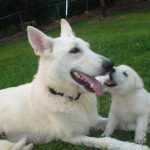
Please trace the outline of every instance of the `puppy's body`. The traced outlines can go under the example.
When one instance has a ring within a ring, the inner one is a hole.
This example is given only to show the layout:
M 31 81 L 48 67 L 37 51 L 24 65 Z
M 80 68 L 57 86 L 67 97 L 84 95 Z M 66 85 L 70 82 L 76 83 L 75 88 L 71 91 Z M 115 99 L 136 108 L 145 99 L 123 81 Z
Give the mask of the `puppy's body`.
M 150 117 L 150 95 L 144 88 L 143 81 L 135 71 L 129 67 L 124 65 L 123 65 L 116 67 L 114 72 L 111 75 L 111 80 L 113 80 L 113 82 L 116 82 L 116 85 L 112 86 L 108 82 L 108 88 L 110 92 L 112 97 L 112 101 L 109 116 L 108 122 L 104 135 L 109 136 L 113 133 L 113 131 L 118 125 L 122 128 L 126 130 L 135 130 L 135 142 L 140 143 L 144 143 L 146 140 L 146 133 L 147 129 L 148 121 Z M 106 84 L 107 86 L 107 81 Z
M 95 80 L 94 76 L 103 75 L 112 69 L 113 65 L 109 60 L 102 56 L 98 55 L 90 50 L 88 43 L 74 36 L 68 23 L 64 19 L 61 22 L 61 37 L 55 39 L 48 37 L 40 31 L 32 27 L 28 27 L 28 35 L 29 41 L 35 52 L 40 58 L 38 71 L 34 79 L 31 83 L 12 88 L 5 89 L 0 91 L 0 129 L 2 128 L 7 134 L 7 140 L 13 141 L 17 141 L 23 137 L 27 137 L 28 142 L 39 143 L 46 143 L 51 141 L 57 139 L 74 144 L 83 144 L 90 147 L 102 148 L 106 147 L 111 150 L 132 150 L 130 149 L 145 150 L 149 147 L 121 141 L 110 138 L 96 138 L 87 136 L 88 133 L 91 127 L 98 129 L 104 128 L 108 120 L 98 115 L 97 108 L 97 103 L 95 94 L 93 94 L 94 91 L 98 95 L 102 95 L 102 85 Z M 12 144 L 7 141 L 8 145 Z M 7 148 L 2 150 L 8 150 Z
M 150 114 L 150 96 L 146 90 L 144 89 L 139 89 L 138 91 L 134 92 L 134 91 L 126 95 L 119 95 L 119 98 L 118 95 L 114 95 L 112 96 L 112 100 L 111 111 L 113 111 L 118 117 L 118 119 L 123 121 L 123 125 L 124 123 L 129 124 L 136 124 L 137 120 L 138 117 L 143 116 L 147 116 L 147 118 Z M 114 111 L 115 109 L 115 113 Z

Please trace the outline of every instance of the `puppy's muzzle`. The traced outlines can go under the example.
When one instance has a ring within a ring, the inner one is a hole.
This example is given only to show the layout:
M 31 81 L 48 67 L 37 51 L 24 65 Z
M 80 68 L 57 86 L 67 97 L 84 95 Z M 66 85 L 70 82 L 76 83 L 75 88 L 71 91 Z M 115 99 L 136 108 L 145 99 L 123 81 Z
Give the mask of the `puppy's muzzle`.
M 115 68 L 113 67 L 111 71 L 109 73 L 110 80 L 113 80 L 112 74 L 116 72 Z
M 111 73 L 111 74 L 116 72 L 116 69 L 114 68 L 113 67 L 110 73 Z

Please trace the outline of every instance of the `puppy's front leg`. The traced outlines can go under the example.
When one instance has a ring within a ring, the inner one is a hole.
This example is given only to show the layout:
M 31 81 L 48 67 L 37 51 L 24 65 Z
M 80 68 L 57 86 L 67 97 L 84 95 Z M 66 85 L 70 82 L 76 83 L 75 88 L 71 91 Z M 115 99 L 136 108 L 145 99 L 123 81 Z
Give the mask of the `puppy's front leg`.
M 148 123 L 148 117 L 146 116 L 142 116 L 137 119 L 137 123 L 135 135 L 135 142 L 138 143 L 142 144 L 146 142 L 146 134 Z
M 98 121 L 95 127 L 95 129 L 99 130 L 99 129 L 103 131 L 105 130 L 108 120 L 108 118 L 106 118 L 99 116 Z
M 108 118 L 108 122 L 105 130 L 103 134 L 101 135 L 104 136 L 111 136 L 114 130 L 117 126 L 118 124 L 118 120 L 116 116 L 111 113 L 110 113 Z
M 147 146 L 135 144 L 134 143 L 124 142 L 111 138 L 107 137 L 100 138 L 90 137 L 82 135 L 78 135 L 80 136 L 77 136 L 70 138 L 67 140 L 62 139 L 64 140 L 64 141 L 69 143 L 77 145 L 81 144 L 86 146 L 89 147 L 97 148 L 101 149 L 105 149 L 105 148 L 109 150 L 149 150 L 149 148 Z

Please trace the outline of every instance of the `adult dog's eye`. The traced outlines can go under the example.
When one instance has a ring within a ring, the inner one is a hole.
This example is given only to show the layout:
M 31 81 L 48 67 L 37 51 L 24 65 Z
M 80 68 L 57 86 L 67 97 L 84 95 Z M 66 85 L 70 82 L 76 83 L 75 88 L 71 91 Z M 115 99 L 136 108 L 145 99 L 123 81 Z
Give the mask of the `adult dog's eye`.
M 126 77 L 128 77 L 128 74 L 125 72 L 123 72 L 123 75 Z
M 74 48 L 70 50 L 69 53 L 79 53 L 81 50 L 78 48 Z

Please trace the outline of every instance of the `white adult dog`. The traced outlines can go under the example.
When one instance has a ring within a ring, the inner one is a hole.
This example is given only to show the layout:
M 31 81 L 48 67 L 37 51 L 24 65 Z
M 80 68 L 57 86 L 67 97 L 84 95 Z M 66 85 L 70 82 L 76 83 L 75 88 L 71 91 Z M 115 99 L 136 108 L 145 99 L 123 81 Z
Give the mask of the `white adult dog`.
M 102 75 L 111 70 L 113 65 L 109 60 L 102 56 L 98 55 L 90 50 L 88 43 L 79 38 L 75 37 L 69 24 L 65 20 L 61 20 L 61 36 L 54 39 L 45 35 L 44 33 L 30 26 L 27 29 L 29 41 L 35 52 L 40 58 L 38 71 L 34 79 L 31 83 L 11 88 L 5 89 L 0 91 L 0 127 L 6 132 L 8 141 L 17 141 L 23 137 L 27 137 L 28 142 L 39 143 L 46 143 L 51 141 L 57 139 L 73 144 L 82 144 L 90 147 L 103 148 L 107 147 L 112 150 L 139 150 L 148 149 L 148 147 L 131 143 L 121 141 L 106 137 L 100 138 L 91 137 L 87 136 L 91 127 L 99 129 L 105 127 L 107 119 L 98 116 L 96 96 L 93 92 L 94 92 L 98 95 L 102 95 L 102 87 L 100 83 L 95 80 L 94 76 Z
M 144 89 L 144 85 L 142 80 L 138 74 L 131 68 L 128 66 L 124 65 L 120 65 L 120 66 L 114 68 L 114 69 L 110 75 L 110 79 L 105 82 L 106 85 L 111 94 L 112 98 L 112 101 L 108 119 L 108 123 L 106 127 L 105 131 L 103 135 L 108 136 L 110 136 L 118 125 L 125 129 L 126 130 L 135 130 L 135 142 L 139 143 L 143 143 L 146 142 L 146 134 L 148 123 L 149 118 L 150 120 L 150 94 Z

